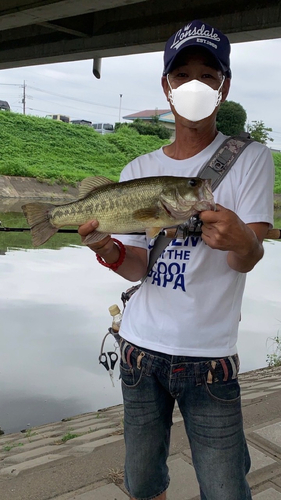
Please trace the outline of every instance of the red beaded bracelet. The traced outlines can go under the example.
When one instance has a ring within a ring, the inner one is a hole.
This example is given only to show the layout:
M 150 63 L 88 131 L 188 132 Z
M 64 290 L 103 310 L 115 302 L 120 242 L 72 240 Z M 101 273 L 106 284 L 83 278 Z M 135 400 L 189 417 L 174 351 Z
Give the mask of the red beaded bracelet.
M 111 263 L 111 264 L 104 261 L 102 257 L 96 253 L 96 257 L 99 263 L 104 266 L 114 271 L 116 271 L 121 265 L 124 261 L 126 253 L 126 249 L 122 242 L 114 238 L 111 239 L 115 242 L 120 251 L 120 254 L 118 259 L 115 263 Z

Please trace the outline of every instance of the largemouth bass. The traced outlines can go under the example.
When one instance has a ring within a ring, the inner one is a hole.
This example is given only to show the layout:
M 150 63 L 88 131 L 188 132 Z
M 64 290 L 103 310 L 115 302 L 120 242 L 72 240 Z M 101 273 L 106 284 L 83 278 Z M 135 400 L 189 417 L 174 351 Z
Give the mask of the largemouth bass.
M 146 232 L 151 238 L 156 236 L 163 228 L 173 227 L 186 221 L 192 216 L 203 210 L 214 210 L 215 206 L 210 181 L 194 177 L 189 178 L 168 176 L 139 178 L 122 182 L 114 182 L 104 177 L 90 177 L 83 180 L 79 190 L 79 196 L 76 201 L 58 206 L 42 203 L 31 203 L 21 206 L 31 230 L 33 245 L 38 246 L 44 243 L 62 227 L 80 225 L 92 219 L 99 220 L 99 225 L 97 230 L 86 237 L 84 244 L 94 243 L 102 239 L 109 233 L 122 234 L 137 232 Z

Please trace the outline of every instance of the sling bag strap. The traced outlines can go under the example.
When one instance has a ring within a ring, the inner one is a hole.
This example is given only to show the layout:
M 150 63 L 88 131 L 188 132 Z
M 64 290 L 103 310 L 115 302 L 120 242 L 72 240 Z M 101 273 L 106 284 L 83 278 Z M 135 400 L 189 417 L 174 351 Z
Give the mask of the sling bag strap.
M 238 135 L 227 138 L 219 147 L 215 152 L 211 158 L 200 170 L 197 176 L 203 179 L 211 179 L 212 192 L 216 189 L 230 170 L 240 155 L 249 144 L 253 141 L 248 133 L 242 132 Z M 148 265 L 146 273 L 139 284 L 132 287 L 122 293 L 121 298 L 125 309 L 126 303 L 129 299 L 140 287 L 146 279 L 158 258 L 169 244 L 176 236 L 170 238 L 160 233 L 156 240 L 150 253 Z M 180 225 L 179 229 L 186 225 Z M 191 233 L 196 235 L 196 232 Z M 197 235 L 202 234 L 198 232 Z
M 226 139 L 219 147 L 211 158 L 199 171 L 198 176 L 203 179 L 211 179 L 212 192 L 216 189 L 223 179 L 227 174 L 240 155 L 249 144 L 253 141 L 247 133 L 243 132 L 238 136 L 234 136 Z

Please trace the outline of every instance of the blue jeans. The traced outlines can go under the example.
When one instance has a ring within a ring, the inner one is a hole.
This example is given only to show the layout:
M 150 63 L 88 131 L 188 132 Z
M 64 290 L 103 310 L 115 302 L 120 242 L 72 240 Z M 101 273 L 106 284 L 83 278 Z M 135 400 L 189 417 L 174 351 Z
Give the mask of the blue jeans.
M 201 500 L 252 500 L 251 492 L 245 477 L 250 468 L 250 459 L 243 430 L 240 395 L 240 389 L 237 378 L 238 366 L 238 357 L 234 356 L 213 360 L 206 358 L 193 358 L 169 355 L 133 346 L 122 339 L 120 344 L 121 356 L 120 366 L 124 404 L 124 434 L 126 449 L 125 472 L 125 485 L 130 495 L 138 500 L 151 500 L 166 490 L 169 484 L 167 461 L 169 450 L 173 408 L 176 400 L 182 415 L 191 450 L 193 462 L 200 489 Z

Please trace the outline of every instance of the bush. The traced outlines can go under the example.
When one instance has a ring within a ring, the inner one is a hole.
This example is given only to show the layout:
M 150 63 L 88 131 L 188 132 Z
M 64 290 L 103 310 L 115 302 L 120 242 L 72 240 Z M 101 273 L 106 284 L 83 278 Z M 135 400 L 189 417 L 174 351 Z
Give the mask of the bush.
M 129 127 L 134 128 L 138 131 L 140 135 L 155 135 L 159 137 L 161 139 L 169 139 L 171 136 L 171 131 L 167 129 L 164 125 L 161 124 L 158 116 L 153 116 L 150 121 L 147 122 L 139 119 L 134 120 L 132 124 L 129 124 Z

